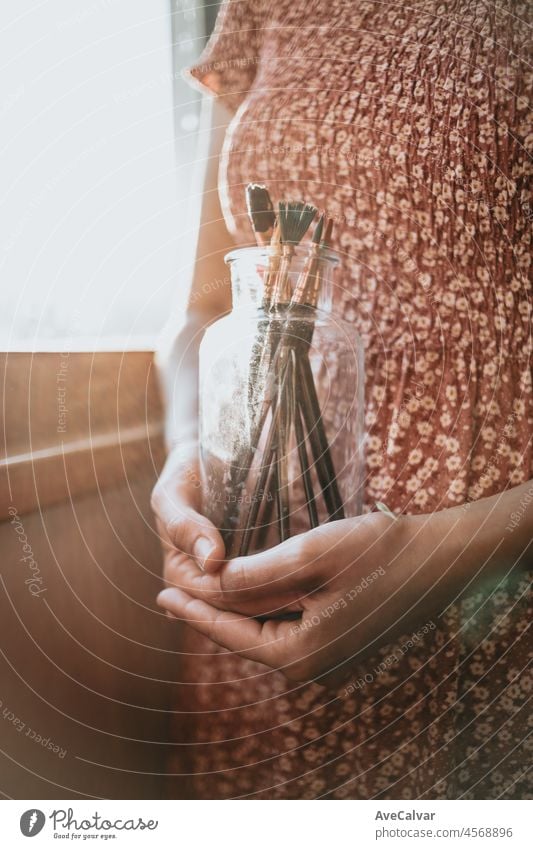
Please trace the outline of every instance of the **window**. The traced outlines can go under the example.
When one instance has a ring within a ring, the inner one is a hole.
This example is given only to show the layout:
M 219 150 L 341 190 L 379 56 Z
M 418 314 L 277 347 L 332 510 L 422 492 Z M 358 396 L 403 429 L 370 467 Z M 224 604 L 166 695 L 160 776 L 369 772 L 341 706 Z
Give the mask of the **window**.
M 198 152 L 199 95 L 180 79 L 180 68 L 195 58 L 205 41 L 205 18 L 201 6 L 190 0 L 60 0 L 42 4 L 23 0 L 0 7 L 0 52 L 3 68 L 0 78 L 0 171 L 3 175 L 0 202 L 0 350 L 17 350 L 134 348 L 152 347 L 190 270 L 198 206 L 193 180 Z

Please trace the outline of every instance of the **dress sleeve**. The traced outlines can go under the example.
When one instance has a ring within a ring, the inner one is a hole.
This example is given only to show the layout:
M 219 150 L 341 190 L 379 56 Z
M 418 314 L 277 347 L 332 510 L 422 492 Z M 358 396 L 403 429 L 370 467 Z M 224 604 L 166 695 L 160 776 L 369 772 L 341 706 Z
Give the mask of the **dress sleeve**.
M 263 39 L 263 9 L 267 0 L 223 0 L 212 35 L 196 63 L 184 70 L 185 79 L 201 90 L 221 97 L 231 111 L 236 111 L 248 93 L 255 78 Z

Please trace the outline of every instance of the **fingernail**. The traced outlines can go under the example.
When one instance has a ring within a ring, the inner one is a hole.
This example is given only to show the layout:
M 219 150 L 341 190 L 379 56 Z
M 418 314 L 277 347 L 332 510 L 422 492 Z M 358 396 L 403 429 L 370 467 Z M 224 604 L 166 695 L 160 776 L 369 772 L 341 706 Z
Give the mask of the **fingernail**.
M 194 556 L 198 559 L 198 564 L 202 570 L 204 566 L 206 560 L 212 552 L 214 547 L 211 541 L 205 537 L 199 537 L 194 544 L 193 551 Z
M 166 592 L 166 590 L 162 590 L 156 597 L 156 602 L 159 607 L 166 608 L 166 604 L 165 603 L 167 599 Z

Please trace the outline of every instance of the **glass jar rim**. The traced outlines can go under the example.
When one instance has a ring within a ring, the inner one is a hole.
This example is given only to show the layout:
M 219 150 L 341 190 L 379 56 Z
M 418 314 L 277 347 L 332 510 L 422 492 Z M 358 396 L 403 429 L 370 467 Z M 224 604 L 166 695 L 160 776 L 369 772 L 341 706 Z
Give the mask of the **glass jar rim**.
M 270 245 L 262 246 L 254 245 L 240 248 L 235 248 L 224 256 L 224 262 L 229 265 L 233 262 L 244 257 L 251 259 L 255 258 L 258 261 L 265 259 L 273 255 L 274 250 Z M 329 248 L 321 248 L 320 254 L 320 258 L 330 262 L 335 266 L 339 265 L 341 260 L 340 254 L 336 251 L 328 247 Z M 313 243 L 310 241 L 304 241 L 294 247 L 294 256 L 305 260 Z

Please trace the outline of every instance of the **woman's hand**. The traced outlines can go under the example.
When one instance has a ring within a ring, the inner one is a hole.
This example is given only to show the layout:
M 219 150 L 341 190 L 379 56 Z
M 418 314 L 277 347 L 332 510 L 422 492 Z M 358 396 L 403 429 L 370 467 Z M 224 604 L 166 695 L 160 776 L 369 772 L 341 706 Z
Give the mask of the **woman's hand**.
M 164 468 L 152 494 L 152 508 L 155 514 L 164 550 L 164 577 L 167 585 L 175 585 L 182 571 L 188 575 L 192 569 L 195 574 L 206 568 L 218 568 L 224 560 L 224 544 L 220 534 L 213 524 L 200 514 L 201 486 L 196 444 L 192 443 L 189 447 L 181 446 L 174 448 L 169 455 Z
M 221 567 L 224 562 L 225 553 L 224 542 L 218 529 L 200 513 L 201 501 L 201 486 L 197 447 L 194 442 L 189 446 L 180 445 L 171 451 L 152 493 L 152 505 L 163 548 L 163 577 L 167 587 L 187 588 L 216 603 L 223 603 L 224 595 L 221 585 Z M 240 612 L 248 616 L 258 616 L 264 612 L 264 603 L 262 599 L 241 599 Z M 276 597 L 273 593 L 272 605 L 277 613 L 302 608 L 288 607 L 285 596 Z
M 366 516 L 332 523 L 295 537 L 267 552 L 227 562 L 217 574 L 200 574 L 192 569 L 180 572 L 181 586 L 164 590 L 157 599 L 160 605 L 221 645 L 242 655 L 283 670 L 288 678 L 296 680 L 317 679 L 326 674 L 341 677 L 346 664 L 360 661 L 380 645 L 407 631 L 415 625 L 427 623 L 438 605 L 439 593 L 435 594 L 433 586 L 446 567 L 442 561 L 442 550 L 430 527 L 431 517 L 393 519 L 381 513 L 373 513 Z M 279 613 L 302 611 L 300 620 L 279 619 Z M 262 621 L 245 617 L 242 613 L 261 617 Z
M 224 604 L 225 598 L 221 585 L 221 569 L 225 556 L 224 542 L 218 529 L 200 513 L 201 503 L 201 484 L 196 443 L 192 443 L 188 446 L 181 445 L 171 450 L 160 477 L 152 493 L 151 505 L 155 515 L 164 553 L 163 577 L 167 587 L 185 588 L 199 594 L 213 603 Z M 264 608 L 263 601 L 240 599 L 239 612 L 252 616 L 261 614 Z M 278 613 L 301 608 L 295 606 L 291 608 L 284 604 L 284 598 L 271 597 L 272 605 Z
M 201 484 L 196 443 L 191 443 L 189 447 L 182 445 L 173 449 L 168 457 L 160 477 L 152 493 L 151 505 L 155 515 L 164 553 L 164 564 L 163 575 L 166 586 L 185 589 L 196 593 L 213 603 L 224 605 L 225 597 L 221 584 L 221 570 L 225 557 L 224 542 L 218 529 L 199 512 L 201 507 Z M 263 601 L 240 599 L 239 612 L 252 616 L 262 614 L 264 607 Z M 277 613 L 301 608 L 284 605 L 284 598 L 271 597 L 272 604 Z
M 160 594 L 157 601 L 163 608 L 228 649 L 283 671 L 289 679 L 304 680 L 342 677 L 347 664 L 360 662 L 382 644 L 429 623 L 433 616 L 458 599 L 480 577 L 493 577 L 511 569 L 522 559 L 531 560 L 527 552 L 531 542 L 533 487 L 530 483 L 498 496 L 428 515 L 393 518 L 380 513 L 330 523 L 293 538 L 267 552 L 226 562 L 218 572 L 212 561 L 208 565 L 211 571 L 202 573 L 195 567 L 180 571 L 180 580 Z M 299 621 L 278 618 L 288 611 L 302 611 Z M 514 528 L 509 516 L 516 514 L 522 504 L 522 522 Z

